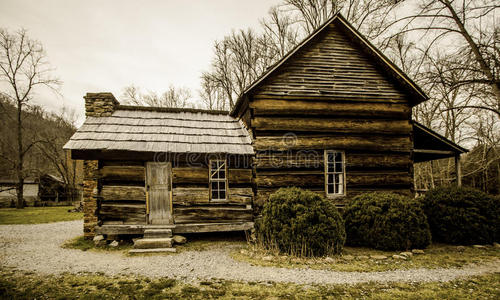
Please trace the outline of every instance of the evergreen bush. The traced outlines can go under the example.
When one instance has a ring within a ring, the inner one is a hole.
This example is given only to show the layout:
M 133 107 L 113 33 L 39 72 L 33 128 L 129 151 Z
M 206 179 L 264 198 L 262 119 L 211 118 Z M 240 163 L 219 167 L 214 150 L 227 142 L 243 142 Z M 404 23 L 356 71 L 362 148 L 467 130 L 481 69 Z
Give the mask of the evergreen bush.
M 367 193 L 354 197 L 347 206 L 344 213 L 345 225 L 347 236 L 347 244 L 354 246 L 363 246 L 383 250 L 403 250 L 415 248 L 425 248 L 430 244 L 431 238 L 428 222 L 419 202 L 404 196 L 392 193 Z
M 499 240 L 500 220 L 500 198 L 489 195 L 481 191 L 470 188 L 451 186 L 449 187 L 439 187 L 429 191 L 425 195 L 422 199 L 424 210 L 427 216 L 430 227 L 433 237 L 433 241 L 454 244 L 479 244 L 492 243 Z
M 326 200 L 316 193 L 298 188 L 282 188 L 270 195 L 269 199 L 264 205 L 261 218 L 257 219 L 256 226 L 257 238 L 265 248 L 278 249 L 282 253 L 300 256 L 320 256 L 341 253 L 346 237 L 344 223 L 340 214 L 332 201 Z

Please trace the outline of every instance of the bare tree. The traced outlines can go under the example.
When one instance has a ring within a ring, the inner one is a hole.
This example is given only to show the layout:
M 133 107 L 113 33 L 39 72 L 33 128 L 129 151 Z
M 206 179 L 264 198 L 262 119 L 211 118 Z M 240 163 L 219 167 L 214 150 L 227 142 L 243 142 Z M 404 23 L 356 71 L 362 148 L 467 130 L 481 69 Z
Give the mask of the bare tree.
M 327 20 L 340 10 L 341 3 L 345 1 L 329 0 L 283 0 L 284 4 L 298 11 L 300 15 L 298 19 L 301 23 L 306 33 L 310 33 L 319 27 Z
M 266 70 L 268 66 L 276 60 L 277 56 L 272 48 L 272 43 L 267 35 L 258 35 L 251 29 L 235 31 L 220 41 L 216 41 L 214 45 L 214 57 L 212 61 L 210 70 L 202 73 L 202 81 L 209 81 L 211 86 L 215 87 L 219 91 L 223 91 L 226 98 L 229 104 L 229 108 L 233 107 L 236 99 L 241 95 L 245 88 Z
M 63 150 L 64 145 L 76 131 L 75 123 L 76 119 L 76 115 L 74 111 L 68 111 L 64 106 L 59 114 L 53 113 L 46 113 L 42 109 L 40 113 L 42 114 L 37 122 L 39 129 L 38 135 L 41 142 L 37 144 L 37 149 L 46 162 L 46 166 L 50 172 L 58 175 L 64 182 L 66 197 L 76 197 L 74 191 L 77 191 L 78 171 L 77 161 L 71 159 L 68 152 Z
M 426 55 L 434 55 L 438 52 L 460 58 L 453 61 L 448 61 L 446 72 L 452 72 L 458 69 L 468 72 L 469 76 L 460 80 L 450 80 L 447 84 L 453 88 L 475 85 L 476 94 L 481 94 L 480 101 L 474 104 L 466 105 L 459 105 L 449 109 L 460 109 L 465 108 L 486 110 L 494 113 L 500 118 L 500 51 L 498 45 L 500 30 L 498 18 L 495 14 L 500 7 L 498 1 L 490 0 L 454 1 L 450 0 L 426 0 L 421 2 L 417 9 L 410 14 L 401 16 L 387 26 L 384 30 L 396 32 L 386 37 L 386 42 L 401 34 L 411 33 L 415 40 L 418 40 Z M 450 79 L 454 76 L 446 76 Z
M 126 104 L 132 105 L 147 106 L 158 107 L 181 108 L 192 107 L 193 105 L 190 101 L 191 97 L 191 93 L 189 89 L 183 87 L 179 88 L 170 85 L 166 91 L 161 94 L 156 93 L 151 91 L 147 93 L 142 93 L 139 88 L 133 85 L 128 86 L 123 89 L 122 98 Z
M 4 97 L 15 104 L 17 109 L 16 124 L 16 134 L 17 146 L 16 150 L 17 154 L 16 159 L 12 161 L 15 166 L 17 181 L 17 201 L 16 208 L 24 208 L 23 192 L 24 178 L 25 180 L 24 159 L 29 150 L 41 141 L 33 140 L 26 142 L 23 138 L 24 133 L 23 124 L 23 109 L 33 100 L 35 91 L 40 87 L 47 87 L 54 90 L 60 83 L 59 80 L 51 76 L 52 69 L 48 65 L 46 58 L 46 54 L 41 43 L 29 38 L 26 31 L 22 30 L 12 33 L 5 29 L 0 29 L 0 80 L 5 83 L 5 88 L 2 88 L 1 93 Z
M 336 13 L 341 12 L 346 19 L 358 30 L 359 30 L 372 41 L 378 37 L 380 33 L 390 21 L 391 12 L 396 8 L 396 4 L 400 1 L 388 0 L 296 0 L 284 0 L 284 5 L 299 13 L 295 17 L 301 24 L 307 35 L 318 28 Z
M 226 100 L 224 91 L 211 80 L 210 81 L 210 77 L 206 77 L 202 74 L 201 81 L 201 88 L 199 94 L 202 100 L 204 107 L 210 110 L 227 110 L 229 104 Z
M 264 37 L 266 40 L 266 44 L 270 45 L 273 52 L 271 55 L 270 60 L 274 60 L 277 58 L 285 56 L 299 41 L 299 32 L 295 25 L 296 22 L 290 14 L 283 13 L 278 6 L 273 6 L 270 10 L 267 18 L 261 20 L 261 25 L 264 29 Z

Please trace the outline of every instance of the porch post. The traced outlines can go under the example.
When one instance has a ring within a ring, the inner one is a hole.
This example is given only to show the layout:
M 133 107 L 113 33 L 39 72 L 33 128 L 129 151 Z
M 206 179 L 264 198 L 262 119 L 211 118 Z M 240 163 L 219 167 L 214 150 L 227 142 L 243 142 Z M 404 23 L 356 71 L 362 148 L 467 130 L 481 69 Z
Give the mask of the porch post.
M 457 186 L 459 186 L 459 188 L 462 184 L 462 174 L 460 162 L 460 153 L 456 153 L 458 154 L 455 154 L 455 169 Z

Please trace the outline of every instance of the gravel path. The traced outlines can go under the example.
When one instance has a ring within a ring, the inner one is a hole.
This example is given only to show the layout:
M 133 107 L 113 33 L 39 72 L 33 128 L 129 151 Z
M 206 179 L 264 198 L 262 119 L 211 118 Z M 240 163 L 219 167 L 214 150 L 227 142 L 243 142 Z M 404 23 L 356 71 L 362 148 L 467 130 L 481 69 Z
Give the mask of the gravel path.
M 169 277 L 191 282 L 200 280 L 219 279 L 264 282 L 288 282 L 302 284 L 351 284 L 374 281 L 379 282 L 393 282 L 397 281 L 414 282 L 439 281 L 443 282 L 465 277 L 489 273 L 500 272 L 500 260 L 480 265 L 470 265 L 463 268 L 441 269 L 420 269 L 377 272 L 341 272 L 324 270 L 302 269 L 291 269 L 272 267 L 253 266 L 247 263 L 234 261 L 229 255 L 229 248 L 223 248 L 204 251 L 188 251 L 168 256 L 136 256 L 128 257 L 119 252 L 103 252 L 83 251 L 71 249 L 63 249 L 59 246 L 65 241 L 81 234 L 82 230 L 82 221 L 73 221 L 55 223 L 31 225 L 0 225 L 0 265 L 4 267 L 12 267 L 18 270 L 32 271 L 44 274 L 50 274 L 90 272 L 101 272 L 107 275 L 134 274 L 152 277 Z

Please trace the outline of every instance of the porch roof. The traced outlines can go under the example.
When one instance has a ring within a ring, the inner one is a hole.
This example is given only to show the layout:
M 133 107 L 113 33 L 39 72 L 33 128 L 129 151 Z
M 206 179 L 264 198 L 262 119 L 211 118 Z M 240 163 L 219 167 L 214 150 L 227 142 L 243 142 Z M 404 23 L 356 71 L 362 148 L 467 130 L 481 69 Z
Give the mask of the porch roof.
M 413 120 L 414 144 L 414 162 L 422 162 L 444 158 L 454 157 L 462 153 L 468 152 L 468 150 L 451 141 L 440 134 Z

